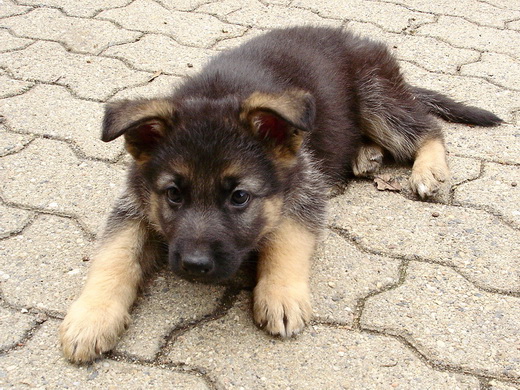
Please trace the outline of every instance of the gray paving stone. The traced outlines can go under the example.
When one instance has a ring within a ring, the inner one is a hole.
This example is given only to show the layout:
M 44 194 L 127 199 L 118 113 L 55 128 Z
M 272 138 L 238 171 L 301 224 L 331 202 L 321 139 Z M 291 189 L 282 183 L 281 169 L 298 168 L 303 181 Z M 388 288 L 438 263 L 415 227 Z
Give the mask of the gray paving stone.
M 104 143 L 100 140 L 103 109 L 103 104 L 80 100 L 74 97 L 63 87 L 47 85 L 37 85 L 27 93 L 13 97 L 0 100 L 0 112 L 8 112 L 7 123 L 12 130 L 23 133 L 48 136 L 74 142 L 85 155 L 98 158 L 115 159 L 123 150 L 121 142 Z
M 47 215 L 40 215 L 37 220 L 24 230 L 21 234 L 9 238 L 0 242 L 0 268 L 3 272 L 2 289 L 5 299 L 11 304 L 28 308 L 35 308 L 64 313 L 79 292 L 86 274 L 88 263 L 83 260 L 89 254 L 91 247 L 89 241 L 82 232 L 77 223 L 70 219 Z
M 51 212 L 57 212 L 70 213 L 78 216 L 92 232 L 96 232 L 103 222 L 106 214 L 119 193 L 125 177 L 124 167 L 118 166 L 108 167 L 105 163 L 86 160 L 78 160 L 68 145 L 62 142 L 46 140 L 35 140 L 26 148 L 18 154 L 6 156 L 0 159 L 0 180 L 3 184 L 3 195 L 8 201 L 22 204 Z
M 450 265 L 481 287 L 503 291 L 520 291 L 520 276 L 517 271 L 520 266 L 520 254 L 512 250 L 515 242 L 520 242 L 520 232 L 502 223 L 498 218 L 479 210 L 408 200 L 397 194 L 385 192 L 379 192 L 368 183 L 358 182 L 349 186 L 345 194 L 332 200 L 329 222 L 333 226 L 347 230 L 357 243 L 371 250 L 411 259 L 417 258 Z
M 520 385 L 515 385 L 508 383 L 501 382 L 496 380 L 492 380 L 489 384 L 490 386 L 490 390 L 516 390 L 520 389 Z
M 29 211 L 16 208 L 10 207 L 0 204 L 0 238 L 6 237 L 11 234 L 18 232 L 25 227 L 25 226 L 33 216 L 33 213 Z
M 344 20 L 351 20 L 374 23 L 387 31 L 397 32 L 401 32 L 407 28 L 410 24 L 420 24 L 434 21 L 434 16 L 430 14 L 416 12 L 395 4 L 375 1 L 371 2 L 367 2 L 362 0 L 354 0 L 347 3 L 338 1 L 318 0 L 296 0 L 290 6 L 303 7 L 318 12 L 320 16 Z
M 30 10 L 31 8 L 29 7 L 17 5 L 11 0 L 3 0 L 0 4 L 0 17 L 6 17 L 21 14 Z
M 151 76 L 147 73 L 134 71 L 130 69 L 120 61 L 116 59 L 69 53 L 59 43 L 42 41 L 38 41 L 24 50 L 10 52 L 0 54 L 0 66 L 4 66 L 12 72 L 15 77 L 27 80 L 36 80 L 68 86 L 80 97 L 103 100 L 121 88 L 142 83 Z
M 106 360 L 96 362 L 89 366 L 75 366 L 66 362 L 61 355 L 57 343 L 58 321 L 47 321 L 36 333 L 23 349 L 14 351 L 6 355 L 0 355 L 0 364 L 4 375 L 0 375 L 0 386 L 4 388 L 17 388 L 26 387 L 44 389 L 70 388 L 107 389 L 162 389 L 173 388 L 183 390 L 204 390 L 208 389 L 204 379 L 188 373 L 178 372 L 151 366 L 136 365 L 128 363 Z
M 122 6 L 128 4 L 132 0 L 105 0 L 101 2 L 97 0 L 83 0 L 80 2 L 75 1 L 53 0 L 23 0 L 24 4 L 37 6 L 42 5 L 59 8 L 65 11 L 68 15 L 84 17 L 94 16 L 99 11 Z
M 173 37 L 181 44 L 200 47 L 209 47 L 221 38 L 230 37 L 241 35 L 246 29 L 239 26 L 223 23 L 216 18 L 212 16 L 204 14 L 168 10 L 151 0 L 136 0 L 126 7 L 114 9 L 102 12 L 97 17 L 112 20 L 129 29 L 147 32 L 161 33 Z M 197 34 L 192 33 L 197 30 Z
M 363 253 L 352 244 L 333 232 L 328 231 L 319 246 L 313 260 L 311 282 L 311 287 L 314 315 L 319 320 L 333 321 L 342 324 L 352 325 L 355 308 L 358 300 L 375 291 L 379 290 L 397 282 L 399 277 L 399 260 Z
M 20 94 L 29 89 L 33 84 L 28 82 L 20 81 L 12 79 L 8 76 L 3 74 L 4 75 L 0 75 L 0 83 L 2 87 L 0 91 L 0 99 L 11 96 L 15 95 Z
M 160 71 L 181 76 L 194 73 L 201 70 L 202 66 L 206 63 L 210 56 L 218 52 L 208 49 L 202 50 L 198 48 L 184 46 L 179 44 L 167 36 L 155 34 L 148 34 L 137 42 L 112 47 L 106 50 L 104 54 L 124 59 L 131 63 L 135 68 L 152 72 Z
M 182 77 L 166 75 L 160 75 L 144 85 L 125 89 L 120 91 L 113 96 L 109 101 L 124 99 L 149 98 L 160 96 L 167 96 L 171 94 L 175 85 L 179 84 L 182 80 Z
M 34 38 L 57 41 L 63 43 L 69 48 L 74 51 L 94 54 L 98 53 L 108 46 L 132 41 L 138 38 L 142 34 L 120 29 L 110 22 L 93 19 L 88 19 L 66 16 L 57 9 L 36 8 L 34 11 L 18 16 L 0 20 L 0 27 L 8 27 L 18 35 L 30 38 Z
M 463 125 L 448 124 L 444 128 L 447 146 L 450 151 L 455 154 L 471 157 L 480 158 L 490 161 L 508 164 L 516 164 L 520 163 L 520 153 L 518 153 L 520 146 L 520 127 L 504 124 L 498 127 L 486 128 L 476 127 L 474 128 Z
M 186 326 L 209 315 L 217 309 L 225 288 L 221 286 L 193 284 L 176 277 L 172 273 L 163 271 L 156 277 L 151 285 L 146 290 L 144 295 L 140 297 L 132 314 L 132 322 L 128 330 L 116 347 L 116 351 L 140 357 L 138 358 L 153 360 L 165 342 L 165 338 L 174 329 Z
M 35 138 L 30 135 L 26 135 L 9 132 L 7 132 L 3 126 L 0 126 L 0 157 L 15 153 L 21 150 L 29 143 Z M 0 82 L 2 82 L 2 78 L 0 75 Z M 1 100 L 0 103 L 1 106 Z
M 461 70 L 461 74 L 466 75 L 482 76 L 504 87 L 520 90 L 520 68 L 519 63 L 508 56 L 494 53 L 483 53 L 480 61 L 462 66 Z
M 265 5 L 258 1 L 250 3 L 249 7 L 243 7 L 224 16 L 228 22 L 246 26 L 253 25 L 263 28 L 275 28 L 300 25 L 302 20 L 305 20 L 307 24 L 337 26 L 341 25 L 341 21 L 322 18 L 309 10 L 287 7 L 276 5 Z
M 33 40 L 22 38 L 16 37 L 10 33 L 5 29 L 0 29 L 0 41 L 2 42 L 2 46 L 0 48 L 0 52 L 2 52 L 19 49 L 26 47 L 29 44 L 33 42 Z M 0 19 L 0 26 L 3 21 L 10 19 Z
M 512 222 L 516 227 L 520 228 L 520 166 L 507 166 L 490 163 L 486 163 L 482 177 L 477 180 L 463 184 L 456 189 L 454 199 L 457 204 L 465 205 L 473 205 L 492 210 L 497 213 L 504 216 L 507 220 Z
M 262 29 L 250 29 L 246 33 L 239 37 L 234 38 L 224 39 L 220 41 L 215 45 L 212 48 L 219 51 L 230 49 L 238 46 L 246 42 L 255 37 L 260 35 L 265 34 L 266 30 Z
M 220 387 L 228 389 L 288 389 L 379 389 L 391 386 L 406 389 L 434 388 L 457 389 L 478 389 L 478 382 L 474 379 L 455 374 L 436 371 L 427 366 L 408 349 L 396 340 L 388 337 L 365 334 L 342 329 L 316 325 L 308 329 L 295 339 L 285 340 L 270 337 L 253 325 L 250 312 L 251 302 L 244 294 L 241 300 L 221 319 L 210 322 L 180 335 L 171 346 L 169 354 L 164 358 L 176 364 L 196 364 L 204 367 Z
M 348 24 L 348 28 L 364 36 L 386 43 L 394 55 L 399 59 L 413 62 L 429 71 L 457 74 L 460 65 L 472 61 L 478 60 L 480 54 L 473 50 L 455 48 L 437 39 L 427 37 L 389 33 L 372 24 L 368 23 L 352 22 Z
M 14 346 L 17 342 L 21 341 L 24 336 L 35 324 L 34 317 L 28 314 L 23 314 L 6 308 L 0 307 L 0 350 L 5 350 Z M 0 272 L 0 280 L 2 280 L 2 272 Z M 0 372 L 4 371 L 0 367 Z
M 191 11 L 196 9 L 202 5 L 208 3 L 210 0 L 159 0 L 158 3 L 169 9 L 172 9 L 186 11 Z
M 520 8 L 514 11 L 515 6 L 510 0 L 500 1 L 502 0 L 481 2 L 477 4 L 471 0 L 464 0 L 453 2 L 443 2 L 424 0 L 392 0 L 392 3 L 397 3 L 413 10 L 444 15 L 458 16 L 485 26 L 504 27 L 505 22 L 520 17 Z
M 413 85 L 435 90 L 467 104 L 487 109 L 491 111 L 506 121 L 510 121 L 512 118 L 511 111 L 518 109 L 518 92 L 505 89 L 494 85 L 481 78 L 466 76 L 456 76 L 429 72 L 417 66 L 405 61 L 401 61 L 401 67 L 406 78 Z M 497 128 L 491 128 L 490 131 Z M 462 126 L 467 129 L 467 126 Z
M 448 267 L 412 262 L 409 266 L 405 283 L 396 289 L 388 291 L 370 298 L 366 303 L 361 320 L 361 327 L 405 336 L 428 359 L 472 372 L 482 372 L 500 377 L 517 378 L 520 372 L 520 351 L 517 347 L 520 342 L 517 326 L 520 316 L 520 298 L 489 293 L 479 290 L 460 275 Z
M 520 32 L 481 26 L 475 24 L 458 17 L 441 16 L 437 22 L 433 24 L 429 24 L 418 28 L 418 34 L 431 36 L 440 38 L 458 47 L 474 49 L 482 51 L 490 51 L 499 53 L 508 54 L 520 59 L 520 49 L 517 44 L 520 37 Z

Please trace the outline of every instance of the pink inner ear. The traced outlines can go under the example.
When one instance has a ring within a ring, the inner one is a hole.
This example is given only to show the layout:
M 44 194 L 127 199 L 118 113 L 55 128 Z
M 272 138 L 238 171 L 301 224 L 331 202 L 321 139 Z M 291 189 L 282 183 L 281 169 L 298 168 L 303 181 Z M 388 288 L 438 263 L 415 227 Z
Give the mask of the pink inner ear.
M 260 114 L 256 119 L 256 121 L 258 132 L 261 137 L 274 139 L 277 144 L 283 144 L 286 140 L 289 127 L 288 123 L 282 119 L 274 115 L 266 114 Z
M 158 121 L 152 121 L 141 125 L 137 129 L 137 139 L 139 144 L 144 147 L 148 147 L 152 146 L 158 142 L 162 136 L 162 124 Z

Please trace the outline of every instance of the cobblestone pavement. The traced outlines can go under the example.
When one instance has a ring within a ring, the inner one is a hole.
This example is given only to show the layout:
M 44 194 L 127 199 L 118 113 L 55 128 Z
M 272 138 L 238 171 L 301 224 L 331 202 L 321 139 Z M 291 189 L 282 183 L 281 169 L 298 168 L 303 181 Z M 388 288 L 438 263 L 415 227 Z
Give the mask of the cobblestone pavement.
M 520 389 L 520 3 L 516 0 L 221 0 L 0 0 L 0 388 L 229 389 Z M 329 227 L 315 256 L 312 285 L 315 314 L 312 324 L 299 337 L 286 341 L 269 337 L 255 327 L 251 319 L 251 288 L 238 283 L 226 286 L 199 286 L 180 281 L 166 271 L 160 272 L 136 304 L 133 323 L 111 354 L 89 366 L 75 367 L 64 360 L 58 347 L 57 327 L 84 281 L 95 236 L 122 184 L 127 161 L 120 143 L 103 144 L 99 139 L 103 103 L 122 98 L 165 94 L 182 76 L 198 71 L 210 55 L 238 44 L 270 28 L 304 23 L 345 27 L 387 42 L 401 61 L 406 76 L 414 84 L 441 91 L 463 101 L 492 110 L 507 121 L 502 126 L 488 129 L 443 123 L 453 177 L 448 187 L 429 203 L 416 200 L 407 186 L 408 167 L 386 168 L 404 187 L 399 193 L 377 191 L 370 180 L 356 180 L 331 200 Z

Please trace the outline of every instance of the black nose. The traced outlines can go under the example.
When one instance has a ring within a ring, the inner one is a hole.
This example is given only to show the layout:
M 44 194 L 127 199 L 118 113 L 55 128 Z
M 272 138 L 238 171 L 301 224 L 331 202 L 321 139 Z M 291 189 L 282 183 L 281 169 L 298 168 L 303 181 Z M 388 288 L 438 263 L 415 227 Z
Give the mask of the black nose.
M 189 274 L 196 276 L 210 273 L 214 267 L 214 263 L 211 257 L 204 253 L 198 252 L 190 254 L 186 254 L 182 257 L 181 262 L 181 266 L 184 271 Z

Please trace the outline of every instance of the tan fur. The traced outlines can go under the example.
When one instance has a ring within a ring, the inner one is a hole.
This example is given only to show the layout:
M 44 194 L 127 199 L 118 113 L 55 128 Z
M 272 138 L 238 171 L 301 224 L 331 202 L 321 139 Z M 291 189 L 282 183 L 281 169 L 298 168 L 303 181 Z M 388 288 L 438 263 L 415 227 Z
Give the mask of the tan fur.
M 271 94 L 260 92 L 253 92 L 243 103 L 241 117 L 242 120 L 248 120 L 250 113 L 256 110 L 271 110 L 278 113 L 286 119 L 295 123 L 299 122 L 299 119 L 302 113 L 302 109 L 305 108 L 305 99 L 309 94 L 303 90 L 294 89 L 278 94 Z
M 139 222 L 127 222 L 126 225 L 110 236 L 108 240 L 102 243 L 94 258 L 85 286 L 80 296 L 71 306 L 60 328 L 61 343 L 64 354 L 70 361 L 78 363 L 90 361 L 102 353 L 111 350 L 116 344 L 118 338 L 130 321 L 129 310 L 136 297 L 138 287 L 142 279 L 142 270 L 138 260 L 138 255 L 143 244 L 144 228 Z
M 383 149 L 379 145 L 373 144 L 362 145 L 359 150 L 357 156 L 354 158 L 352 166 L 353 166 L 353 172 L 355 176 L 365 176 L 370 175 L 377 172 L 381 166 L 383 161 Z
M 121 114 L 113 117 L 118 121 L 114 123 L 111 126 L 121 129 L 129 127 L 134 123 L 142 119 L 149 117 L 158 117 L 168 122 L 173 115 L 174 110 L 170 101 L 166 99 L 149 99 L 147 100 L 142 100 L 139 104 L 128 107 L 123 106 Z
M 269 333 L 285 337 L 289 337 L 299 333 L 310 319 L 312 314 L 309 285 L 310 260 L 314 250 L 316 238 L 308 229 L 293 220 L 286 218 L 281 223 L 261 250 L 258 267 L 258 282 L 254 290 L 254 320 Z
M 443 140 L 440 138 L 430 138 L 424 140 L 417 151 L 410 179 L 410 184 L 413 190 L 422 198 L 432 196 L 437 192 L 443 182 L 449 179 L 450 175 L 449 169 L 446 160 L 446 152 Z
M 279 223 L 281 216 L 283 204 L 283 198 L 280 196 L 277 197 L 269 198 L 265 200 L 263 205 L 264 209 L 264 217 L 266 222 L 261 235 L 264 236 L 269 233 L 272 232 Z

